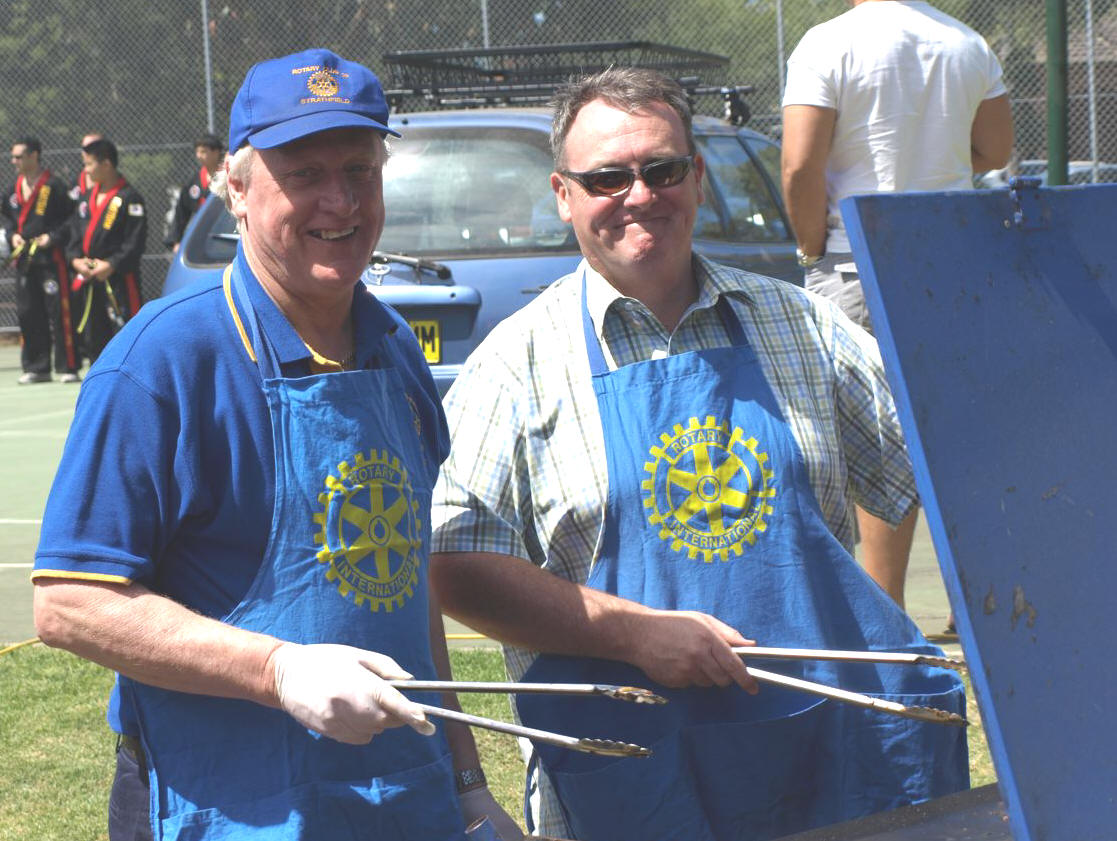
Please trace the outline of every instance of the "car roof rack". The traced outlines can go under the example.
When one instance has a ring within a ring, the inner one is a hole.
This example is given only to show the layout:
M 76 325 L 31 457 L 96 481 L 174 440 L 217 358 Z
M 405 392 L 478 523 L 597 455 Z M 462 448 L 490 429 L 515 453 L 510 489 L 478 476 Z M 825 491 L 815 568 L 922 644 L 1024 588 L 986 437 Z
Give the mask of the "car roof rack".
M 721 116 L 736 126 L 748 120 L 749 110 L 741 97 L 754 89 L 750 86 L 732 86 L 724 84 L 729 58 L 723 55 L 643 41 L 616 41 L 514 46 L 449 50 L 396 51 L 384 54 L 390 85 L 386 94 L 395 112 L 449 108 L 507 107 L 546 104 L 553 96 L 556 88 L 572 78 L 617 66 L 651 68 L 677 80 L 686 91 L 693 111 L 699 113 L 699 97 L 720 96 Z

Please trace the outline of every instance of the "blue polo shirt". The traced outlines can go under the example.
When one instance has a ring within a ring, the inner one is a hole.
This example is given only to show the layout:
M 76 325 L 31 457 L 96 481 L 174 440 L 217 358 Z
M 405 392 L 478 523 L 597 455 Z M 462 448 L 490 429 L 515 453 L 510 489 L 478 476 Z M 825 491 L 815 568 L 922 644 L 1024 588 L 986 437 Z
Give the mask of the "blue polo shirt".
M 248 353 L 220 281 L 206 281 L 145 306 L 112 341 L 84 379 L 62 458 L 48 499 L 32 577 L 60 577 L 123 583 L 138 582 L 207 616 L 222 617 L 241 601 L 261 566 L 272 522 L 275 483 L 272 429 L 258 369 Z M 443 462 L 449 448 L 448 432 L 436 389 L 416 338 L 398 313 L 377 301 L 362 282 L 354 285 L 353 313 L 358 365 L 368 368 L 395 366 L 413 407 L 432 470 Z M 266 338 L 274 347 L 285 378 L 310 374 L 311 353 L 238 254 L 237 260 Z M 108 720 L 119 732 L 128 716 L 120 716 L 115 691 Z

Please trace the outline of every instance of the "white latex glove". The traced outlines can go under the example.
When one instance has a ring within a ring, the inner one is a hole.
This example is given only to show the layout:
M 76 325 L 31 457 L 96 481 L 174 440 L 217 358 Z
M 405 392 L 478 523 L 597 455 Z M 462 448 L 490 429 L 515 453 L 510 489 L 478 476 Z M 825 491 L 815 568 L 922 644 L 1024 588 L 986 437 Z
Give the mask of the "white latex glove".
M 288 642 L 280 646 L 272 655 L 277 692 L 281 707 L 303 725 L 323 735 L 347 744 L 366 744 L 376 735 L 388 728 L 409 725 L 424 736 L 434 734 L 435 727 L 424 714 L 396 690 L 385 683 L 385 679 L 408 679 L 412 677 L 389 656 L 344 645 L 328 644 L 302 645 Z
M 499 806 L 486 785 L 458 794 L 459 803 L 467 827 L 480 818 L 487 816 L 501 841 L 519 841 L 524 838 L 523 832 L 513 819 Z

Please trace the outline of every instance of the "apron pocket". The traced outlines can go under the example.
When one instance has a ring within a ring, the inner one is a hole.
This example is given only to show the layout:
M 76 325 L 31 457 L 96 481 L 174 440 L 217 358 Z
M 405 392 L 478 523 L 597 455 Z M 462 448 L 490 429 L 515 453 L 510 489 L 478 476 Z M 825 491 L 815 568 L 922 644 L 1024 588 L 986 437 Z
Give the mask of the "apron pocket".
M 652 745 L 652 757 L 609 760 L 601 769 L 578 772 L 548 772 L 574 835 L 581 841 L 616 841 L 623 838 L 642 839 L 686 839 L 690 841 L 717 841 L 715 835 L 701 813 L 700 802 L 692 777 L 686 773 L 686 762 L 681 737 L 676 733 Z
M 829 783 L 840 792 L 845 808 L 833 820 L 845 820 L 942 796 L 969 788 L 968 751 L 965 728 L 919 721 L 834 702 L 830 711 L 832 731 L 845 734 L 843 744 L 831 746 L 827 773 L 833 776 Z M 876 697 L 910 706 L 932 707 L 964 715 L 965 708 L 964 690 L 960 684 L 954 689 L 926 694 L 904 693 L 871 693 Z
M 411 841 L 415 839 L 465 841 L 466 835 L 452 781 L 452 764 L 449 755 L 431 764 L 368 780 L 335 781 L 302 785 L 275 796 L 172 816 L 161 821 L 159 838 L 172 841 L 278 841 L 282 839 L 328 839 L 332 841 L 362 841 L 369 838 L 386 841 Z
M 690 776 L 694 780 L 700 801 L 716 838 L 723 841 L 763 841 L 812 827 L 810 809 L 817 796 L 816 775 L 818 752 L 815 748 L 826 719 L 824 712 L 825 702 L 813 702 L 808 706 L 787 716 L 752 722 L 693 725 L 683 730 Z

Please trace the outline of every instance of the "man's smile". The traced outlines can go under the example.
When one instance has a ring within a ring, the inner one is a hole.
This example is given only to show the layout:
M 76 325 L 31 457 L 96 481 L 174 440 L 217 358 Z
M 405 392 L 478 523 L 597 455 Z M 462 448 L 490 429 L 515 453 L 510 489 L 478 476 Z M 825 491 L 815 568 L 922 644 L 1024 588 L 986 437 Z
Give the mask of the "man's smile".
M 311 236 L 324 240 L 331 241 L 343 239 L 352 236 L 355 232 L 357 228 L 352 227 L 341 229 L 325 229 L 313 230 L 309 232 Z

